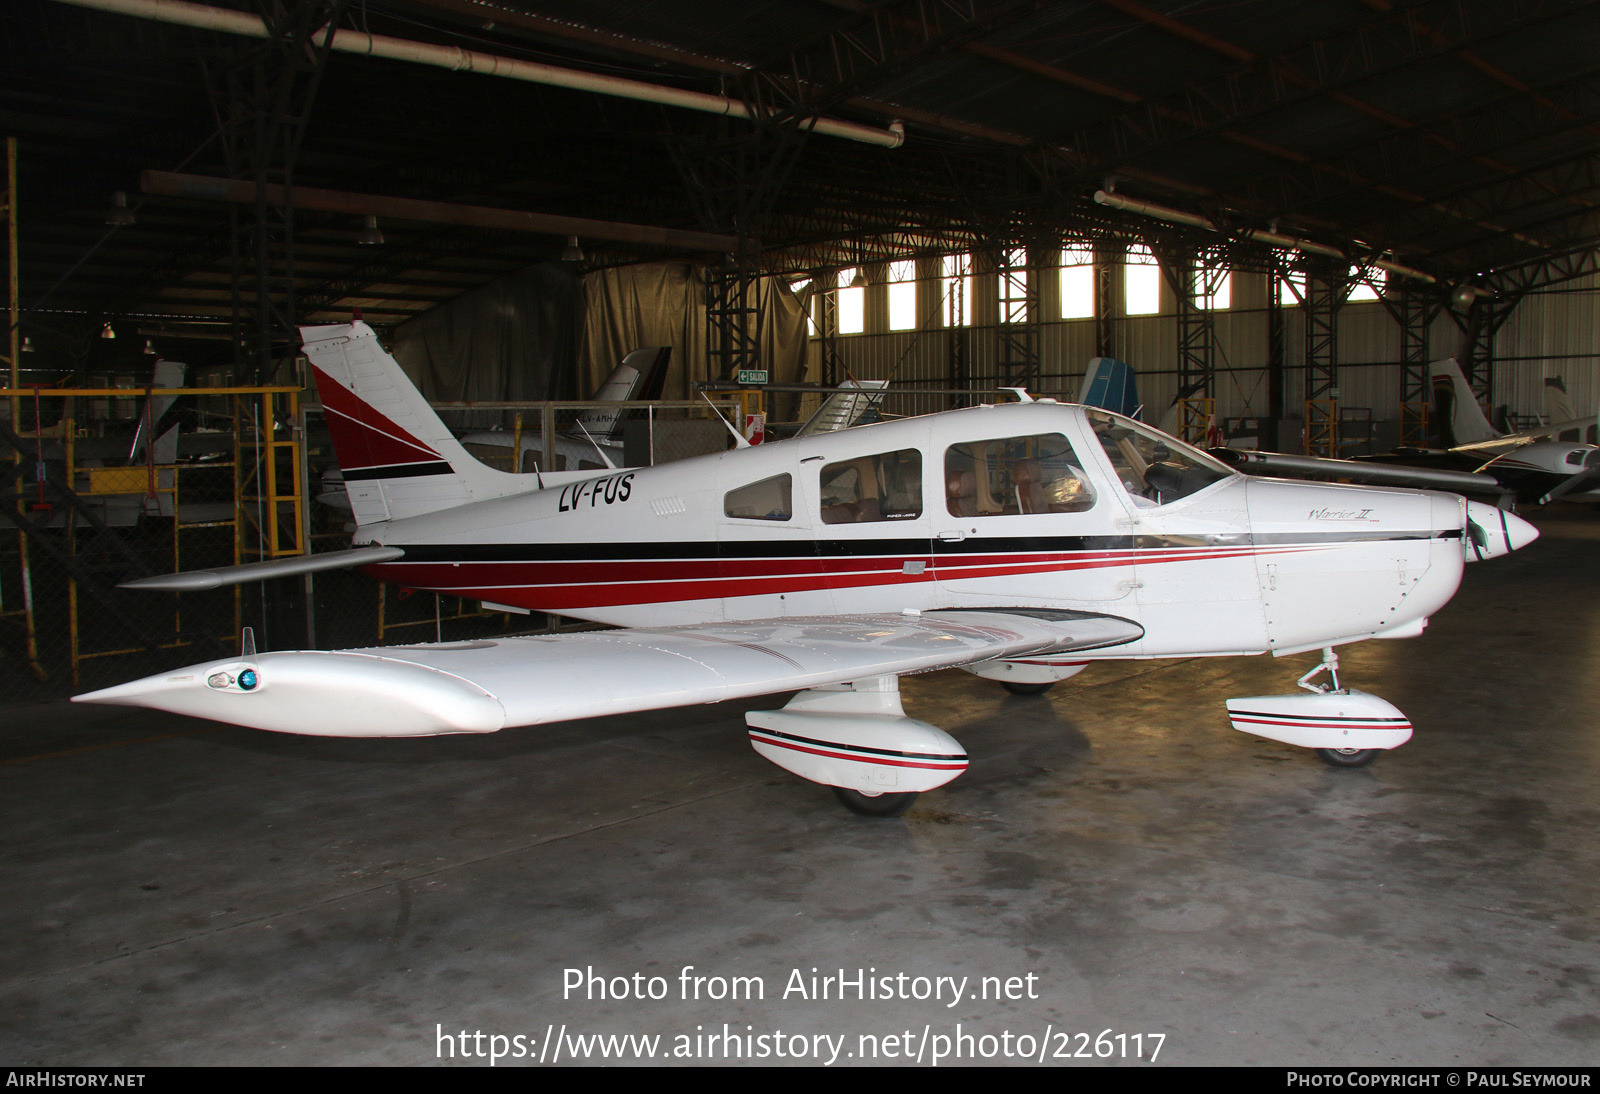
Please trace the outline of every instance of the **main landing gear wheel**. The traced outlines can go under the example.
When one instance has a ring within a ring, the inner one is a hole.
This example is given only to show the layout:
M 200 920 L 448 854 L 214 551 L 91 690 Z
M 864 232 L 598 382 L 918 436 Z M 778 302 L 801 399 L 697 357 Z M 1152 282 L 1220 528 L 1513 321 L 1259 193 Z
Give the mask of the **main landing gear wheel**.
M 833 790 L 839 801 L 849 810 L 859 815 L 884 818 L 900 816 L 909 809 L 919 794 L 915 792 L 909 793 L 888 793 L 872 796 L 847 788 L 834 786 Z
M 1055 682 L 1031 683 L 1026 683 L 1010 681 L 1001 681 L 1002 686 L 1011 694 L 1023 696 L 1043 694 L 1053 686 Z
M 1366 766 L 1372 763 L 1378 755 L 1380 749 L 1340 749 L 1320 748 L 1315 750 L 1318 756 L 1328 765 L 1339 768 L 1357 768 Z

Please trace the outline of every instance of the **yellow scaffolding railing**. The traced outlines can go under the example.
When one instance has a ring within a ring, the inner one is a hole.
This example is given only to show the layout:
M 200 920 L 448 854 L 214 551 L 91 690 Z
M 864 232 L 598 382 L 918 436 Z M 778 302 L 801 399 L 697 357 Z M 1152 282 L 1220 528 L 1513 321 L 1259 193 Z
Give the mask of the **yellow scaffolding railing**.
M 303 453 L 298 427 L 278 428 L 278 422 L 297 422 L 298 386 L 185 388 L 7 388 L 0 395 L 18 406 L 23 397 L 37 401 L 64 400 L 61 416 L 47 439 L 37 427 L 32 438 L 40 444 L 60 438 L 63 482 L 79 497 L 103 504 L 112 497 L 137 497 L 140 515 L 171 521 L 170 558 L 174 573 L 183 567 L 182 541 L 185 530 L 231 526 L 232 563 L 305 554 L 300 466 Z M 233 459 L 192 465 L 140 463 L 112 467 L 79 465 L 77 447 L 82 431 L 73 416 L 74 400 L 85 398 L 129 398 L 143 395 L 147 405 L 153 396 L 225 396 L 234 400 Z M 229 501 L 226 514 L 185 521 L 184 477 L 197 473 L 212 474 L 230 472 Z M 68 651 L 73 686 L 79 685 L 81 665 L 89 659 L 141 653 L 143 646 L 91 650 L 84 645 L 80 582 L 69 576 L 67 583 Z M 28 571 L 27 532 L 19 531 L 30 655 L 40 679 L 44 670 L 38 659 L 36 622 L 32 615 L 32 574 Z M 79 524 L 69 516 L 60 525 L 67 556 L 77 558 Z M 181 615 L 174 609 L 172 641 L 156 642 L 156 648 L 169 649 L 191 644 L 181 636 Z M 20 456 L 14 473 L 19 499 L 26 482 Z M 241 611 L 237 587 L 234 591 L 233 632 L 239 629 Z
M 1307 400 L 1304 404 L 1305 444 L 1307 455 L 1339 456 L 1340 424 L 1338 403 L 1336 399 Z

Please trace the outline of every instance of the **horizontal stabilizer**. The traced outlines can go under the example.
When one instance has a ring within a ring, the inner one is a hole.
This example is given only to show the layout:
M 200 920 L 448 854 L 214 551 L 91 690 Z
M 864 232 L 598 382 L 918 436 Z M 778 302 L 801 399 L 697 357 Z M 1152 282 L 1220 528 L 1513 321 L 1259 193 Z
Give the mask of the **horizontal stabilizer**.
M 341 551 L 307 555 L 299 555 L 234 566 L 148 577 L 122 583 L 119 587 L 155 591 L 189 592 L 213 589 L 223 586 L 294 575 L 350 568 L 394 560 L 404 556 L 401 548 L 372 545 Z

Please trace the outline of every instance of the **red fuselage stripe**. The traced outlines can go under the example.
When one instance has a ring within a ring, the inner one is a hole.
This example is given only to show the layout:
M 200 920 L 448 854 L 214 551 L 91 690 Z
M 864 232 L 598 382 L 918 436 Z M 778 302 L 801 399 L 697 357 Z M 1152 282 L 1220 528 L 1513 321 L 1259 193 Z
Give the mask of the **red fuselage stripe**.
M 1364 729 L 1409 729 L 1413 728 L 1409 721 L 1398 722 L 1356 718 L 1319 721 L 1305 720 L 1283 720 L 1266 717 L 1248 717 L 1232 714 L 1230 720 L 1236 723 L 1271 725 L 1298 728 L 1341 728 Z
M 750 737 L 753 742 L 787 749 L 808 754 L 872 764 L 881 766 L 963 772 L 968 766 L 967 758 L 942 762 L 929 762 L 891 759 L 877 755 L 841 752 L 820 748 L 805 746 L 787 741 L 774 739 L 752 733 Z
M 882 555 L 756 559 L 681 559 L 418 562 L 397 561 L 369 567 L 376 578 L 409 587 L 548 611 L 880 586 L 1047 574 L 1069 574 L 1075 571 L 1226 559 L 1306 550 L 1293 545 L 1279 548 L 1233 548 L 939 556 Z M 921 573 L 903 572 L 907 562 L 921 564 Z

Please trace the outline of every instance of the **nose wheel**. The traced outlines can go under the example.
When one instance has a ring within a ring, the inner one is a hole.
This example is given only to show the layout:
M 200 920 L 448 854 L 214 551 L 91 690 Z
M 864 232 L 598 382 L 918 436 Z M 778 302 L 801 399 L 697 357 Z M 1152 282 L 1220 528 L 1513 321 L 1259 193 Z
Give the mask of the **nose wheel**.
M 1363 749 L 1348 748 L 1344 749 L 1320 748 L 1315 750 L 1317 755 L 1329 766 L 1337 768 L 1358 768 L 1370 765 L 1377 757 L 1380 750 L 1371 748 Z
M 852 789 L 835 786 L 833 790 L 840 803 L 853 813 L 864 816 L 887 818 L 899 816 L 906 812 L 918 797 L 919 793 L 887 793 L 871 796 Z

